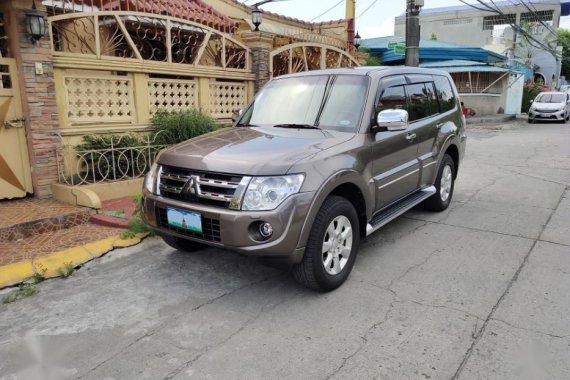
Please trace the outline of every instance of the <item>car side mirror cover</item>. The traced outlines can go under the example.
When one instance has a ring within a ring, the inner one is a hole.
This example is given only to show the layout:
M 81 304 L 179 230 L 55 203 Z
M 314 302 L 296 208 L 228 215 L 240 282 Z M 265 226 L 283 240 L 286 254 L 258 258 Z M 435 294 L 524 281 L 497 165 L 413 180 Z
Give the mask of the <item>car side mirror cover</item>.
M 384 129 L 388 131 L 398 131 L 407 129 L 408 125 L 409 114 L 406 110 L 398 109 L 388 109 L 382 111 L 377 115 L 376 126 L 375 130 L 380 129 Z

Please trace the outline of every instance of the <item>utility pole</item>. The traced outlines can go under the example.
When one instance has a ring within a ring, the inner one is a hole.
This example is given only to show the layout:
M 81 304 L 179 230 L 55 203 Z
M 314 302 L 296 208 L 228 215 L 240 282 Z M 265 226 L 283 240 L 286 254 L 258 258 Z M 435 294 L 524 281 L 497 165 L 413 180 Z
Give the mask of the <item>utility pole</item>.
M 419 66 L 419 53 L 420 31 L 419 17 L 420 9 L 424 4 L 424 0 L 407 0 L 406 17 L 406 47 L 405 66 Z

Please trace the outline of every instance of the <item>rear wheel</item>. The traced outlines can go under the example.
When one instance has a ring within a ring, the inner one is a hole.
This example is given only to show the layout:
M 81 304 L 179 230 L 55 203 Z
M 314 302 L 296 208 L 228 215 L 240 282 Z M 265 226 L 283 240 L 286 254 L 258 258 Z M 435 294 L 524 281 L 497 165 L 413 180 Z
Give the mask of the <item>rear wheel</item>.
M 445 154 L 441 163 L 434 186 L 436 187 L 436 193 L 426 200 L 424 203 L 425 208 L 431 211 L 443 211 L 449 206 L 453 194 L 455 178 L 455 165 L 453 159 L 447 154 Z
M 338 287 L 346 280 L 352 269 L 358 250 L 360 234 L 357 214 L 353 206 L 347 199 L 337 196 L 330 196 L 325 201 L 318 213 L 312 226 L 302 262 L 293 267 L 293 276 L 298 282 L 317 291 L 329 291 Z
M 188 252 L 192 252 L 206 248 L 207 246 L 203 244 L 189 240 L 183 239 L 178 237 L 170 236 L 161 236 L 165 243 L 171 247 L 178 250 Z

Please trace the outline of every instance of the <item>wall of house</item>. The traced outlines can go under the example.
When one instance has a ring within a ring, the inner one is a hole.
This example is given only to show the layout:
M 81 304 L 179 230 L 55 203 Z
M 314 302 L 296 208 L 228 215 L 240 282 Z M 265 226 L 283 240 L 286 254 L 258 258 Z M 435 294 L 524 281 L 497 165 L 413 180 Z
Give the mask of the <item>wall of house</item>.
M 512 47 L 512 39 L 507 38 L 502 40 L 493 39 L 492 30 L 483 30 L 483 19 L 492 13 L 469 9 L 459 11 L 420 14 L 421 34 L 421 39 L 429 39 L 433 34 L 437 35 L 438 41 L 450 43 L 462 44 L 479 47 L 484 47 L 488 45 L 503 45 L 496 48 L 498 53 L 502 53 L 505 49 Z M 554 26 L 558 28 L 561 9 L 560 5 L 534 3 L 533 5 L 537 11 L 548 10 L 554 10 L 553 19 Z M 399 16 L 395 18 L 395 27 L 394 34 L 401 37 L 405 36 L 405 16 Z M 516 6 L 503 8 L 504 13 L 513 13 L 517 14 L 517 23 L 520 23 L 520 14 L 528 12 L 528 10 L 522 6 Z M 512 37 L 514 33 L 508 32 L 507 37 Z
M 499 113 L 505 113 L 507 106 L 507 92 L 509 85 L 509 75 L 505 75 L 501 80 L 499 85 L 501 89 L 499 94 L 479 93 L 459 93 L 460 100 L 464 102 L 466 107 L 474 109 L 476 112 L 476 116 L 486 116 L 495 115 Z

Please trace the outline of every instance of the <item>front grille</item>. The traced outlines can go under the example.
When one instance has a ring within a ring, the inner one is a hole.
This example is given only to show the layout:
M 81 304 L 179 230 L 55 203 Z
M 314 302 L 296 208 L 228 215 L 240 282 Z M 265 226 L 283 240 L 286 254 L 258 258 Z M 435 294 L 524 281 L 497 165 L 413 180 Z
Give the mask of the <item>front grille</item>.
M 542 113 L 554 113 L 560 110 L 550 110 L 536 109 L 535 112 Z
M 202 216 L 202 233 L 195 232 L 169 225 L 167 218 L 167 211 L 163 208 L 157 208 L 157 219 L 159 227 L 175 232 L 182 235 L 212 242 L 221 242 L 220 228 L 220 224 L 219 220 Z
M 191 203 L 196 203 L 220 207 L 228 208 L 231 201 L 243 177 L 238 175 L 196 171 L 186 169 L 167 166 L 162 166 L 160 171 L 159 182 L 159 188 L 161 195 L 167 198 L 179 200 Z

